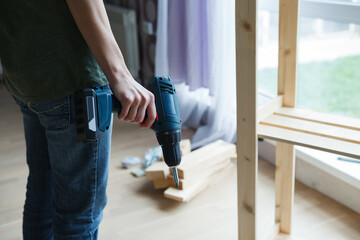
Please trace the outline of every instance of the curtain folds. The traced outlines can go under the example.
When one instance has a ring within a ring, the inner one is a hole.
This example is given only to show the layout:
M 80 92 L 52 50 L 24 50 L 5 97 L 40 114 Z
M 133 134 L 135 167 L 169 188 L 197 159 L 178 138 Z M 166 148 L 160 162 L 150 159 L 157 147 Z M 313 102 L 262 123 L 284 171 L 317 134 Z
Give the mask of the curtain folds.
M 169 75 L 176 84 L 178 96 L 180 112 L 184 127 L 191 127 L 197 129 L 192 139 L 192 147 L 196 148 L 218 139 L 222 139 L 231 142 L 236 142 L 236 119 L 235 68 L 235 0 L 224 1 L 218 0 L 178 0 L 174 1 L 158 0 L 158 8 L 157 38 L 155 58 L 155 75 Z

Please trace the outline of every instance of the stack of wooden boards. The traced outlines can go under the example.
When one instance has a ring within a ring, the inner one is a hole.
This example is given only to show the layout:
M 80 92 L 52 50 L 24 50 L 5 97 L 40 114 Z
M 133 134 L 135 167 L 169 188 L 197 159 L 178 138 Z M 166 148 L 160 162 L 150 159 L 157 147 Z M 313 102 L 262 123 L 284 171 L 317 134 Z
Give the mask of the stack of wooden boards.
M 191 152 L 182 151 L 182 160 L 178 169 L 180 189 L 176 189 L 174 181 L 168 167 L 164 162 L 157 162 L 149 167 L 146 171 L 146 175 L 147 179 L 152 180 L 156 189 L 165 189 L 164 196 L 168 198 L 183 202 L 189 201 L 191 199 L 212 183 L 217 182 L 229 175 L 235 170 L 230 158 L 235 155 L 236 151 L 235 145 L 219 140 Z
M 167 177 L 170 173 L 169 168 L 165 163 L 164 161 L 160 161 L 154 163 L 146 169 L 145 175 L 148 180 L 152 180 L 155 189 L 163 189 L 169 187 L 169 183 L 167 179 Z M 186 139 L 185 139 L 180 142 L 180 147 L 181 155 L 183 156 L 191 152 L 191 144 L 190 140 Z

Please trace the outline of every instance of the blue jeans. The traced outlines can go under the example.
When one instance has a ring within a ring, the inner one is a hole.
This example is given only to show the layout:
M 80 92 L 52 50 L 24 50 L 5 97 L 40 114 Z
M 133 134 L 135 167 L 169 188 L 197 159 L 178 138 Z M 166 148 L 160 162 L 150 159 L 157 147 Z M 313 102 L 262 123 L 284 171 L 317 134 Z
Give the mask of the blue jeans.
M 106 191 L 108 176 L 112 127 L 96 141 L 86 144 L 77 142 L 76 135 L 76 128 L 74 98 L 71 94 L 69 97 L 38 103 L 27 103 L 15 98 L 16 103 L 20 106 L 23 117 L 26 145 L 26 155 L 29 172 L 23 216 L 23 240 L 30 240 L 53 239 L 57 240 L 70 239 L 97 239 L 98 227 L 102 219 L 102 212 L 107 202 Z

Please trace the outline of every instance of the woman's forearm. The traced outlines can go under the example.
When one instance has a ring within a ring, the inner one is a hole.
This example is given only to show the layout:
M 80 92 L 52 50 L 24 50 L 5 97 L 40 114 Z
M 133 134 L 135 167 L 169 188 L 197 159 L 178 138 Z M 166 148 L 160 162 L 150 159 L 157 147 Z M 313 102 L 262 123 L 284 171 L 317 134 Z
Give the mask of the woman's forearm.
M 111 88 L 114 94 L 121 103 L 122 107 L 121 113 L 118 114 L 119 119 L 135 123 L 141 123 L 141 127 L 150 127 L 155 120 L 156 110 L 153 94 L 138 83 L 133 79 L 125 64 L 123 57 L 113 35 L 104 5 L 102 0 L 66 0 L 69 8 L 80 31 L 94 56 L 108 80 Z M 144 118 L 147 112 L 147 119 Z
M 104 5 L 102 0 L 67 0 L 68 6 L 80 31 L 105 75 L 109 79 L 110 84 L 114 84 L 120 78 L 128 77 L 130 74 L 126 66 L 121 52 L 114 38 L 106 12 Z

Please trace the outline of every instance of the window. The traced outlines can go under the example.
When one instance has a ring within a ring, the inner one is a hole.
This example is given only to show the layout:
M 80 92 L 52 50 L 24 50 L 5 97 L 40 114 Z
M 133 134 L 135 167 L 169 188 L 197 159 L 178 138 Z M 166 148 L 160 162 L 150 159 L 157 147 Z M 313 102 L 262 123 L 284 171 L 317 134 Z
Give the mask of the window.
M 324 112 L 360 118 L 360 108 L 358 104 L 360 100 L 360 7 L 360 1 L 340 1 L 334 2 L 301 0 L 299 28 L 298 55 L 297 106 Z M 277 89 L 277 68 L 278 46 L 278 0 L 270 1 L 260 0 L 259 25 L 259 35 L 258 44 L 259 48 L 258 71 L 259 88 L 275 96 Z

